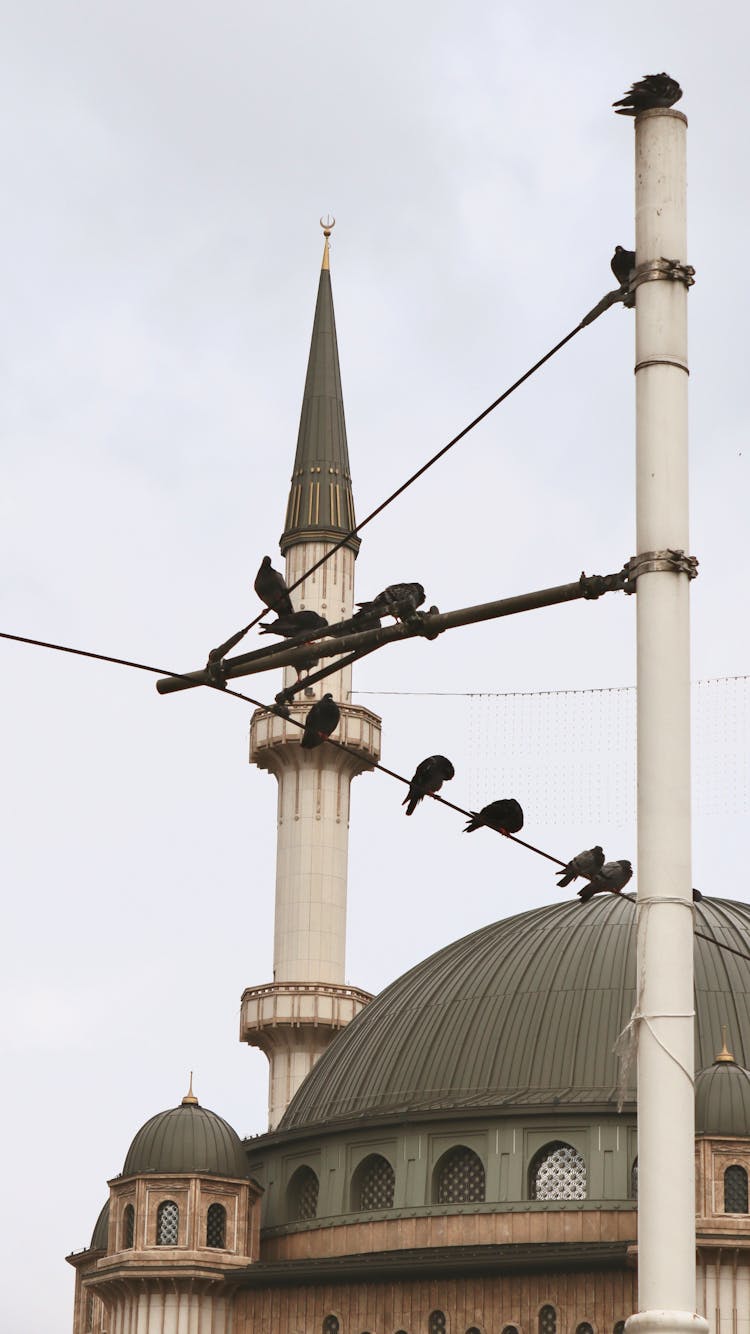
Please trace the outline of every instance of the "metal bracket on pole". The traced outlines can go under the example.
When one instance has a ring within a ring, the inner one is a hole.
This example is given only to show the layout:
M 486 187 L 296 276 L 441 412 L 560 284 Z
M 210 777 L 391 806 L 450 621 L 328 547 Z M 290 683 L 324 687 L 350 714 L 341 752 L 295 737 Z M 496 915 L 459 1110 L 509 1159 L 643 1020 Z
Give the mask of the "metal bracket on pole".
M 630 562 L 627 562 L 618 573 L 605 576 L 595 575 L 588 576 L 582 571 L 579 582 L 583 597 L 590 600 L 596 599 L 608 592 L 617 591 L 624 591 L 628 593 L 634 591 L 630 586 Z
M 629 290 L 632 294 L 640 284 L 647 282 L 660 280 L 677 281 L 681 282 L 688 288 L 695 284 L 695 270 L 692 266 L 673 260 L 662 257 L 660 259 L 643 263 L 635 269 L 629 283 Z
M 681 549 L 665 549 L 642 553 L 630 559 L 625 567 L 628 577 L 625 592 L 635 592 L 637 578 L 646 572 L 663 571 L 687 574 L 690 580 L 698 576 L 698 558 L 689 556 Z

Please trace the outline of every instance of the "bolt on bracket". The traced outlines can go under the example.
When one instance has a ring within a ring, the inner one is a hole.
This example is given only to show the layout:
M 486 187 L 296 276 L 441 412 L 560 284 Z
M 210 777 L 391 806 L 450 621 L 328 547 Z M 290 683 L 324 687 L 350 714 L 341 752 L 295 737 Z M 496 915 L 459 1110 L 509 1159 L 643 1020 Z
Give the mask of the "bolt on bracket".
M 629 283 L 629 290 L 631 294 L 635 292 L 636 288 L 643 283 L 657 280 L 680 281 L 688 288 L 695 284 L 695 270 L 693 266 L 663 257 L 659 259 L 641 264 L 634 271 Z

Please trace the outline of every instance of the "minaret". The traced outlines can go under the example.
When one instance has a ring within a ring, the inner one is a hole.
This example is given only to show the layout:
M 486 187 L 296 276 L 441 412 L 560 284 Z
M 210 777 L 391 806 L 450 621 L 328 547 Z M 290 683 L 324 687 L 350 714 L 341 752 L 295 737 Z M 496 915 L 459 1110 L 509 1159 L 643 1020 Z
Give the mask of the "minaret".
M 300 720 L 323 693 L 331 692 L 341 708 L 341 720 L 334 737 L 348 746 L 347 752 L 327 743 L 309 751 L 301 750 L 299 728 L 267 711 L 257 710 L 251 724 L 250 761 L 270 771 L 278 781 L 278 814 L 273 983 L 247 988 L 241 1000 L 240 1040 L 261 1048 L 269 1058 L 269 1128 L 274 1129 L 296 1090 L 339 1029 L 350 1022 L 371 997 L 364 991 L 345 985 L 346 909 L 350 783 L 380 755 L 380 719 L 368 710 L 351 704 L 351 667 L 345 667 L 299 695 L 291 715 Z M 286 556 L 286 582 L 291 585 L 352 529 L 355 523 L 329 264 L 330 223 L 323 224 L 325 241 L 297 445 L 281 551 Z M 295 609 L 314 609 L 332 624 L 351 616 L 354 603 L 354 564 L 360 540 L 351 536 L 329 561 L 302 582 L 291 596 Z M 285 669 L 285 687 L 295 679 L 294 669 Z

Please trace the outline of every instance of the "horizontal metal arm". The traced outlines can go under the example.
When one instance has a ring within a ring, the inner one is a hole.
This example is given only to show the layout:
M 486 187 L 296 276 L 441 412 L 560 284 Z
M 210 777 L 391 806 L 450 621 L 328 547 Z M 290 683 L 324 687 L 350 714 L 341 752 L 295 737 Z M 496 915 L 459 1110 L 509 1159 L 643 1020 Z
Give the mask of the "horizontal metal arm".
M 313 649 L 315 658 L 337 657 L 346 653 L 362 654 L 388 644 L 419 636 L 431 639 L 450 629 L 581 599 L 592 600 L 610 591 L 630 591 L 628 565 L 616 573 L 605 576 L 582 576 L 575 582 L 443 613 L 434 608 L 425 613 L 417 613 L 408 621 L 366 630 L 331 636 L 331 627 L 324 628 L 319 639 L 312 640 L 308 632 L 304 643 L 290 644 L 278 649 L 266 648 L 214 664 L 226 680 L 310 661 Z M 181 677 L 160 678 L 155 685 L 159 694 L 168 694 L 211 683 L 208 670 L 204 668 Z

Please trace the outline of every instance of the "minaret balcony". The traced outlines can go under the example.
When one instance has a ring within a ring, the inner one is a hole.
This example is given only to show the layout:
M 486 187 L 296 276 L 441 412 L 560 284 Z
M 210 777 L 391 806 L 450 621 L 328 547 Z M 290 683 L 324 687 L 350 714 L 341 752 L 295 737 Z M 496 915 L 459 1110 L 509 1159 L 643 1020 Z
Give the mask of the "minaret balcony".
M 354 775 L 370 768 L 380 759 L 381 737 L 381 718 L 364 707 L 342 704 L 340 721 L 332 739 L 348 749 L 323 744 L 311 750 L 303 750 L 300 745 L 302 731 L 294 722 L 281 717 L 269 710 L 257 710 L 251 720 L 250 743 L 250 761 L 275 773 L 286 768 L 318 768 L 322 760 L 328 766 L 340 766 Z M 303 722 L 310 706 L 292 706 L 290 711 L 293 719 Z
M 306 1029 L 337 1030 L 349 1024 L 372 997 L 369 993 L 353 986 L 317 983 L 280 982 L 247 988 L 242 994 L 240 1028 L 240 1040 L 260 1048 L 268 1054 L 278 1047 L 289 1045 L 288 1029 L 302 1030 Z

